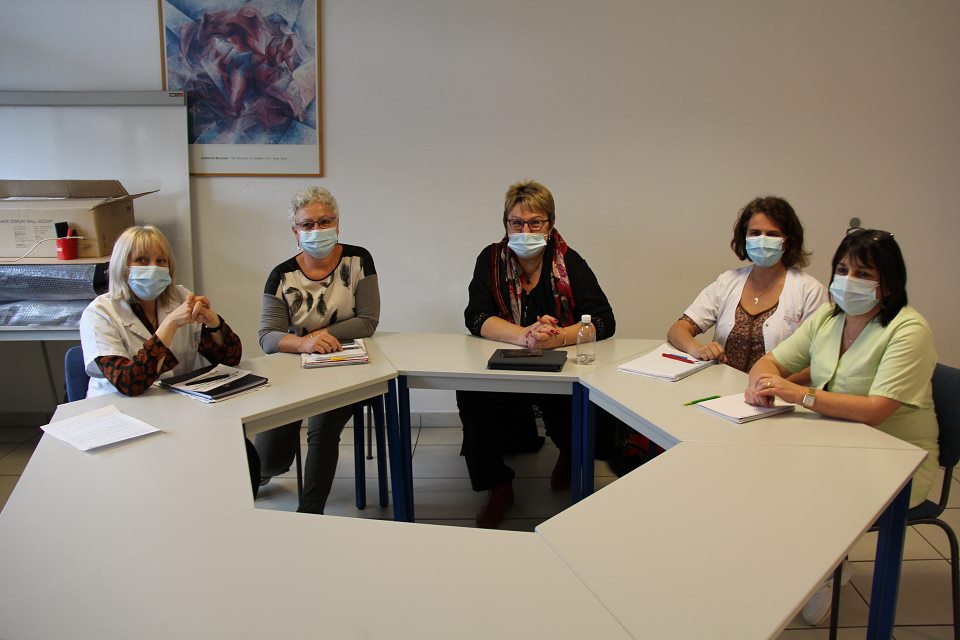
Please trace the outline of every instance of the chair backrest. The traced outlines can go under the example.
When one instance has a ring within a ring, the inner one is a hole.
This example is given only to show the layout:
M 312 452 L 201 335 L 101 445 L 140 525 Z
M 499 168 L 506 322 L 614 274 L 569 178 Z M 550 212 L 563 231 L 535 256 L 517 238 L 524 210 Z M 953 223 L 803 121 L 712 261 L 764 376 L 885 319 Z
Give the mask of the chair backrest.
M 960 458 L 960 369 L 937 363 L 932 380 L 933 396 L 939 427 L 939 464 L 948 469 L 954 467 Z
M 65 381 L 68 403 L 86 398 L 88 387 L 89 378 L 86 373 L 83 358 L 82 346 L 75 346 L 68 349 L 64 356 L 65 376 Z

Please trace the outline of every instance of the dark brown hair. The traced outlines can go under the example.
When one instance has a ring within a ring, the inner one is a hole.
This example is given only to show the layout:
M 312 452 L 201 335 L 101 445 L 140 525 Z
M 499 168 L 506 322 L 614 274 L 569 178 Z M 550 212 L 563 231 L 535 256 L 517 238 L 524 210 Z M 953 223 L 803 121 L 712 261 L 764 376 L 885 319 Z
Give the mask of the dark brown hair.
M 739 259 L 748 260 L 745 244 L 746 235 L 749 222 L 752 216 L 758 213 L 764 214 L 779 227 L 784 236 L 784 252 L 781 260 L 786 268 L 795 267 L 802 268 L 808 266 L 810 253 L 805 250 L 803 228 L 792 206 L 784 199 L 772 196 L 754 198 L 741 210 L 734 226 L 734 234 L 730 246 Z
M 904 259 L 898 244 L 891 233 L 874 229 L 851 228 L 835 252 L 832 262 L 831 285 L 835 276 L 837 265 L 846 256 L 860 264 L 877 270 L 882 297 L 879 302 L 881 309 L 878 315 L 882 326 L 887 326 L 890 322 L 908 302 L 906 287 L 907 273 Z M 842 310 L 835 304 L 833 315 L 839 314 Z

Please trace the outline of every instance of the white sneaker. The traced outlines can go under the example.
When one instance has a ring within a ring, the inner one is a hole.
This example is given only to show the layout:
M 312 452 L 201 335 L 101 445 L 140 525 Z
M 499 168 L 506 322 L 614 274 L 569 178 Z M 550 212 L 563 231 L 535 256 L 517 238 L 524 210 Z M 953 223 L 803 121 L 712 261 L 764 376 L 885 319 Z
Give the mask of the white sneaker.
M 812 596 L 803 607 L 801 614 L 803 620 L 810 626 L 816 626 L 823 622 L 831 610 L 833 590 L 833 573 Z M 852 567 L 847 559 L 843 559 L 841 575 L 841 585 L 847 584 L 852 576 Z

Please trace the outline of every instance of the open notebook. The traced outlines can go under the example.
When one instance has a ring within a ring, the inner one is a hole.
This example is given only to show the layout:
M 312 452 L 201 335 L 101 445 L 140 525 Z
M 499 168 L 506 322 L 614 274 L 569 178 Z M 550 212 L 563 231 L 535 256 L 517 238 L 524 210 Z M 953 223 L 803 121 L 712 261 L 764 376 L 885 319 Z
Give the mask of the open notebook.
M 697 407 L 730 421 L 740 424 L 774 415 L 790 412 L 794 410 L 794 405 L 785 403 L 777 398 L 773 407 L 761 407 L 748 404 L 744 399 L 744 393 L 738 393 L 698 403 Z
M 671 381 L 676 381 L 699 371 L 711 365 L 714 361 L 700 361 L 666 343 L 663 343 L 652 351 L 618 366 L 618 371 Z

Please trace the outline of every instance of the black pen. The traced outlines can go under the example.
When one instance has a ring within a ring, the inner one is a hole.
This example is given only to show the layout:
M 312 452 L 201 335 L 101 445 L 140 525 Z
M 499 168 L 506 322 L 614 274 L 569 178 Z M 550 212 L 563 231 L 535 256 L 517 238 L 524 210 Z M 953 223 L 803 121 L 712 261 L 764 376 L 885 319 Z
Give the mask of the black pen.
M 229 378 L 231 374 L 222 374 L 198 380 L 187 382 L 184 384 L 187 386 L 197 385 L 218 380 Z

